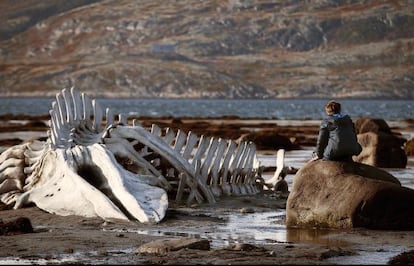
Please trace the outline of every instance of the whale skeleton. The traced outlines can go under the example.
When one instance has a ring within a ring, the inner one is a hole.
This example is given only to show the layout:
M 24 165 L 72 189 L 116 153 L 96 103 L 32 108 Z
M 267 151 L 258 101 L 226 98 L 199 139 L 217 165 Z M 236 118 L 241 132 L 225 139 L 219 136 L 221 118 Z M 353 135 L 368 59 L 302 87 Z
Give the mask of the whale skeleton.
M 263 169 L 256 156 L 255 143 L 243 141 L 239 143 L 235 141 L 195 134 L 179 130 L 175 132 L 170 128 L 163 129 L 153 123 L 150 129 L 142 127 L 137 120 L 128 121 L 127 117 L 122 114 L 114 115 L 108 107 L 104 113 L 97 102 L 73 87 L 59 92 L 50 110 L 50 126 L 46 141 L 35 140 L 11 147 L 0 154 L 0 201 L 16 209 L 33 204 L 46 211 L 60 215 L 79 215 L 89 217 L 100 217 L 106 220 L 116 219 L 135 220 L 144 223 L 158 223 L 165 217 L 169 199 L 189 205 L 204 202 L 213 203 L 223 195 L 247 195 L 262 192 L 264 183 L 261 176 Z

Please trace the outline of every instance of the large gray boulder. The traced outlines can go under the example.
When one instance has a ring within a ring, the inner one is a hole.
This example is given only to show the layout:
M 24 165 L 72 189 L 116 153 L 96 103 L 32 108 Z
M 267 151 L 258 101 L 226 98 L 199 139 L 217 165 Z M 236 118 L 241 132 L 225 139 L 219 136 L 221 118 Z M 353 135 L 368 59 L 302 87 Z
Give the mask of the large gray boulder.
M 406 187 L 402 187 L 398 179 L 387 172 L 378 168 L 368 165 L 355 162 L 339 162 L 318 160 L 313 162 L 309 162 L 300 169 L 294 177 L 292 188 L 287 201 L 286 212 L 286 221 L 287 227 L 351 228 L 361 227 L 374 229 L 414 230 L 414 190 Z
M 404 150 L 404 144 L 407 140 L 401 136 L 401 134 L 393 132 L 388 125 L 385 120 L 381 119 L 365 118 L 360 118 L 355 123 L 358 141 L 361 145 L 363 149 L 359 155 L 353 157 L 354 161 L 382 168 L 405 168 L 407 164 L 407 156 Z

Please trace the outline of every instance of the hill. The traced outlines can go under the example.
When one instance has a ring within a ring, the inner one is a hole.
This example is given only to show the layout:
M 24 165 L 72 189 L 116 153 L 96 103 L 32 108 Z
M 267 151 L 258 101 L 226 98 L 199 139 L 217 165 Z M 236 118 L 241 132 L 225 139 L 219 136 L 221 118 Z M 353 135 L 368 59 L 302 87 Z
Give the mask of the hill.
M 27 1 L 2 0 L 0 6 L 0 97 L 48 95 L 53 96 L 63 88 L 75 86 L 93 97 L 186 98 L 208 97 L 213 98 L 350 98 L 395 98 L 414 99 L 414 5 L 409 1 L 386 1 L 370 0 L 362 1 L 342 0 L 290 1 L 206 0 L 202 1 L 192 0 L 171 1 L 151 0 L 130 1 L 126 0 L 109 0 L 99 1 L 83 0 Z

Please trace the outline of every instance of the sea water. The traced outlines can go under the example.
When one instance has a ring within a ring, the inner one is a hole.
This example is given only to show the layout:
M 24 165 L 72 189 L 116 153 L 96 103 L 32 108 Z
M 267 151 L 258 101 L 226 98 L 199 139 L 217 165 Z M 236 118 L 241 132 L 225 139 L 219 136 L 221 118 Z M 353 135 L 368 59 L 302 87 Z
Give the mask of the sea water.
M 97 98 L 96 101 L 103 110 L 110 108 L 114 114 L 124 114 L 129 116 L 162 117 L 183 117 L 210 118 L 228 116 L 235 116 L 241 118 L 278 119 L 284 119 L 288 120 L 295 119 L 321 119 L 324 115 L 324 106 L 328 99 L 268 99 L 264 100 L 256 99 L 119 99 Z M 414 119 L 414 101 L 410 100 L 368 99 L 344 99 L 340 101 L 342 105 L 343 113 L 349 114 L 353 118 L 365 117 L 380 118 L 387 120 L 395 120 Z M 44 115 L 49 113 L 54 98 L 29 97 L 22 97 L 18 98 L 0 98 L 0 115 L 7 114 Z

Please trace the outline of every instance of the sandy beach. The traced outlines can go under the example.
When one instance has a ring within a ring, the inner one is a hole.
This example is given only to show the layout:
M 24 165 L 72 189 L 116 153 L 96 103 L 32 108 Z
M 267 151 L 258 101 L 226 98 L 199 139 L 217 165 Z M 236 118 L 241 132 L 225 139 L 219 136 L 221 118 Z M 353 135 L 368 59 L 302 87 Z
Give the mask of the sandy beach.
M 59 216 L 45 212 L 34 206 L 15 210 L 4 208 L 0 212 L 0 218 L 4 223 L 20 217 L 30 218 L 34 233 L 1 235 L 0 264 L 170 264 L 180 265 L 207 264 L 221 265 L 226 264 L 246 265 L 293 264 L 297 265 L 310 264 L 393 264 L 413 262 L 414 252 L 414 233 L 410 231 L 380 231 L 359 228 L 348 230 L 285 229 L 284 224 L 284 210 L 286 199 L 279 197 L 274 192 L 267 192 L 259 195 L 221 198 L 215 203 L 187 206 L 177 205 L 171 201 L 165 219 L 158 224 L 148 225 L 135 222 L 116 221 L 106 222 L 99 218 L 89 218 L 74 216 Z M 160 119 L 139 118 L 144 126 L 156 123 L 160 125 L 179 128 L 184 130 L 189 129 L 198 134 L 212 135 L 235 139 L 251 131 L 259 131 L 266 134 L 279 134 L 290 138 L 294 144 L 303 149 L 309 149 L 315 140 L 319 121 L 306 121 L 245 120 L 236 118 L 210 119 L 201 120 L 164 118 Z M 48 116 L 43 117 L 3 117 L 0 127 L 0 152 L 6 148 L 34 138 L 44 138 L 46 134 Z M 172 239 L 208 239 L 210 244 L 208 249 L 184 248 L 174 251 L 158 253 L 143 253 L 138 248 L 153 241 L 166 241 Z M 389 122 L 393 131 L 400 132 L 405 136 L 414 136 L 414 121 L 409 121 Z M 259 144 L 258 153 L 272 157 L 279 147 L 268 147 L 264 142 Z M 262 231 L 262 240 L 249 235 L 249 229 Z M 264 220 L 266 225 L 254 224 L 255 219 Z M 231 232 L 245 229 L 235 237 Z M 241 223 L 246 219 L 252 219 L 253 223 Z M 399 253 L 405 256 L 392 261 Z M 413 168 L 411 157 L 407 168 Z M 283 234 L 276 238 L 274 234 Z

